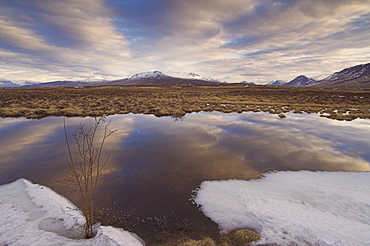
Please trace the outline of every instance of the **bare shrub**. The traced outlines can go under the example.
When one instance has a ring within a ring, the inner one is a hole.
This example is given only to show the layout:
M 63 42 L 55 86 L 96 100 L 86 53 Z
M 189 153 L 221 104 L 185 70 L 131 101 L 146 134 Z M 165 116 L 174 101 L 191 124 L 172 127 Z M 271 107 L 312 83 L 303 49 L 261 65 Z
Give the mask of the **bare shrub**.
M 63 182 L 70 185 L 77 185 L 83 204 L 82 210 L 86 219 L 85 232 L 85 238 L 92 238 L 94 235 L 93 226 L 95 221 L 94 214 L 94 206 L 95 198 L 98 182 L 103 176 L 103 170 L 109 159 L 110 155 L 104 160 L 102 160 L 102 153 L 105 141 L 114 131 L 108 129 L 110 122 L 105 123 L 105 117 L 103 116 L 99 118 L 95 118 L 95 121 L 93 125 L 87 128 L 83 125 L 79 124 L 76 131 L 71 135 L 74 143 L 74 148 L 71 148 L 71 144 L 69 143 L 65 120 L 64 117 L 64 132 L 69 158 L 68 162 L 67 172 L 63 179 Z M 96 140 L 96 136 L 97 132 L 100 127 L 104 127 L 103 135 L 100 140 Z

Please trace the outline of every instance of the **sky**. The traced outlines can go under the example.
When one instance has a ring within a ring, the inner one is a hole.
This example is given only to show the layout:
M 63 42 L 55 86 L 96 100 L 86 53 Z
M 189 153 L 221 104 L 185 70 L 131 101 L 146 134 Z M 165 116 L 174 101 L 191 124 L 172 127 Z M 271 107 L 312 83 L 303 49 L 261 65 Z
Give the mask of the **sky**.
M 210 78 L 228 82 L 239 82 L 244 81 L 264 84 L 273 80 L 284 80 L 289 81 L 300 75 L 317 78 L 321 78 L 348 67 L 370 62 L 370 0 L 198 0 L 9 0 L 0 0 L 0 80 L 10 80 L 17 83 L 22 83 L 26 81 L 45 82 L 60 80 L 73 80 L 120 79 L 142 72 L 157 70 L 169 75 L 183 77 L 190 73 L 195 73 L 205 78 Z

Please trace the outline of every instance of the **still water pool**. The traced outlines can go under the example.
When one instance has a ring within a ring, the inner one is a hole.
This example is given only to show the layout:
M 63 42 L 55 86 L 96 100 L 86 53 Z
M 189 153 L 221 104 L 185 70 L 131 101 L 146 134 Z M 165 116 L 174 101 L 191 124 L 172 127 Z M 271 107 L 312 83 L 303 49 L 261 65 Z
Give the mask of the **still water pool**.
M 158 118 L 151 115 L 138 115 L 130 114 L 109 116 L 106 120 L 111 122 L 108 128 L 118 131 L 108 138 L 104 149 L 106 154 L 111 154 L 110 160 L 106 167 L 107 176 L 101 181 L 97 196 L 97 204 L 101 209 L 116 206 L 130 210 L 137 220 L 134 232 L 149 242 L 156 232 L 154 218 L 166 215 L 181 219 L 185 218 L 192 222 L 192 233 L 203 234 L 217 233 L 217 226 L 199 212 L 198 208 L 189 201 L 193 192 L 203 180 L 240 179 L 254 179 L 260 177 L 261 173 L 277 170 L 348 171 L 370 171 L 370 120 L 338 121 L 320 117 L 314 114 L 298 114 L 288 113 L 287 118 L 281 119 L 275 114 L 246 112 L 241 114 L 212 112 L 213 113 L 192 113 L 182 118 L 164 117 Z M 77 205 L 81 205 L 78 195 L 72 187 L 66 187 L 55 180 L 61 180 L 66 171 L 67 153 L 63 128 L 63 117 L 49 117 L 38 120 L 30 120 L 22 118 L 0 118 L 0 184 L 8 183 L 22 177 L 36 183 L 48 186 L 68 198 Z M 66 121 L 68 134 L 74 132 L 78 124 L 91 125 L 95 121 L 90 118 L 68 118 Z

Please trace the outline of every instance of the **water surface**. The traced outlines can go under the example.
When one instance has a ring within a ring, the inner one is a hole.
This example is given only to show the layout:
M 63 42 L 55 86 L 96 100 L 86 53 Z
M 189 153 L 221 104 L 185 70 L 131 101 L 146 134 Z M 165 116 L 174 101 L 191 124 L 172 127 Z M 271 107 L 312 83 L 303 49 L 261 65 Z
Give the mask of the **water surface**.
M 141 223 L 134 230 L 145 239 L 152 235 L 149 224 L 153 218 L 167 214 L 175 214 L 180 218 L 191 218 L 197 231 L 217 231 L 217 227 L 201 214 L 189 200 L 194 189 L 204 180 L 237 179 L 247 179 L 258 178 L 261 173 L 277 170 L 348 171 L 370 171 L 370 120 L 338 121 L 320 117 L 314 114 L 287 114 L 287 118 L 281 119 L 276 115 L 250 112 L 225 114 L 217 112 L 212 113 L 192 113 L 181 119 L 170 117 L 157 117 L 150 115 L 137 115 L 131 114 L 109 116 L 107 120 L 111 122 L 109 128 L 117 131 L 106 142 L 105 153 L 112 155 L 106 168 L 107 176 L 101 182 L 97 202 L 99 207 L 112 207 L 114 202 L 119 206 L 129 207 Z M 0 119 L 0 184 L 8 183 L 22 177 L 50 187 L 80 205 L 77 192 L 56 182 L 62 178 L 66 167 L 67 155 L 63 127 L 63 117 L 49 117 L 38 120 L 29 120 L 22 118 L 8 118 Z M 80 122 L 87 126 L 93 123 L 92 118 L 67 118 L 67 132 L 72 133 Z

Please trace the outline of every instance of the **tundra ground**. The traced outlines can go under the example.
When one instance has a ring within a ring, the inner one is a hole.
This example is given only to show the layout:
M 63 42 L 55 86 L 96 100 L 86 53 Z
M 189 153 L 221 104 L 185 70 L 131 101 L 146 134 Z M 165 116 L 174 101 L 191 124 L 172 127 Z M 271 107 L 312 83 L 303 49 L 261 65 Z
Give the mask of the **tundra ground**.
M 284 113 L 289 112 L 300 113 L 304 112 L 311 113 L 317 113 L 324 117 L 340 120 L 352 120 L 358 118 L 370 118 L 370 91 L 330 90 L 307 88 L 300 88 L 261 86 L 227 85 L 223 86 L 201 86 L 197 87 L 191 86 L 158 86 L 125 86 L 74 88 L 12 88 L 0 90 L 0 117 L 23 117 L 34 119 L 50 116 L 95 116 L 132 113 L 137 114 L 153 114 L 157 116 L 168 116 L 181 117 L 188 113 L 203 111 L 239 112 L 250 111 L 257 112 L 261 111 L 279 115 L 281 119 L 285 117 Z

